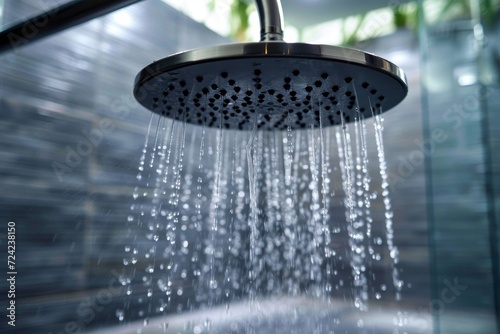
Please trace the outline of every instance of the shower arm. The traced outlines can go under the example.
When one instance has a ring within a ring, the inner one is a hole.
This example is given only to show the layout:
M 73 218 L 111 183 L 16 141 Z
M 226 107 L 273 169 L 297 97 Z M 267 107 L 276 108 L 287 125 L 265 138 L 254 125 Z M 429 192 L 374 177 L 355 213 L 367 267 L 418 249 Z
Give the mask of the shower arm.
M 260 28 L 261 42 L 276 41 L 283 41 L 283 17 L 281 4 L 281 0 L 255 0 L 258 11 L 260 22 Z

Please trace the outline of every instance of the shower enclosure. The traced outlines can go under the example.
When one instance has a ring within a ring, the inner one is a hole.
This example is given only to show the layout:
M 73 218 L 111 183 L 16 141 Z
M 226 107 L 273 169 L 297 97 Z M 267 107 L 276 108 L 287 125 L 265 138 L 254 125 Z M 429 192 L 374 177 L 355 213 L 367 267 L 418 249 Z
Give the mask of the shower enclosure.
M 394 242 L 398 246 L 400 278 L 404 283 L 399 301 L 395 298 L 390 257 L 385 241 L 383 204 L 374 200 L 373 244 L 381 260 L 373 261 L 368 271 L 370 299 L 367 310 L 356 309 L 346 234 L 334 240 L 342 258 L 333 269 L 339 273 L 332 286 L 332 299 L 328 302 L 305 293 L 273 295 L 250 306 L 245 293 L 231 295 L 227 303 L 196 305 L 196 291 L 182 279 L 182 261 L 191 261 L 191 257 L 182 256 L 171 302 L 163 304 L 156 294 L 149 299 L 143 276 L 159 290 L 166 281 L 152 273 L 144 276 L 150 261 L 143 252 L 132 266 L 134 251 L 148 248 L 147 231 L 137 226 L 134 193 L 140 202 L 148 188 L 146 176 L 138 181 L 138 169 L 151 114 L 139 105 L 132 96 L 132 84 L 137 71 L 153 61 L 179 51 L 230 42 L 158 0 L 146 0 L 30 44 L 0 54 L 0 124 L 1 234 L 7 236 L 7 222 L 16 222 L 16 328 L 1 320 L 0 332 L 59 333 L 89 332 L 102 333 L 215 333 L 222 322 L 227 332 L 275 333 L 294 323 L 295 328 L 320 334 L 331 328 L 347 333 L 496 333 L 498 322 L 498 206 L 497 149 L 498 59 L 498 25 L 484 25 L 482 39 L 475 16 L 465 16 L 462 21 L 435 22 L 425 0 L 420 3 L 422 23 L 418 35 L 406 29 L 362 44 L 363 49 L 378 54 L 401 66 L 408 75 L 410 91 L 405 102 L 384 115 L 384 144 L 394 224 Z M 25 1 L 3 0 L 2 5 L 2 29 L 61 4 L 65 1 Z M 186 126 L 186 144 L 195 143 L 196 150 L 186 150 L 186 169 L 198 170 L 201 128 Z M 342 181 L 334 177 L 332 188 L 337 195 L 331 199 L 332 225 L 346 220 Z M 216 134 L 207 130 L 203 163 L 209 174 L 217 153 Z M 370 176 L 379 178 L 377 150 L 373 141 L 369 146 Z M 140 273 L 128 283 L 124 270 L 135 266 Z M 7 291 L 2 284 L 0 308 L 7 309 Z M 332 175 L 338 172 L 338 158 L 331 156 Z M 199 212 L 209 216 L 212 207 L 204 205 Z M 211 191 L 200 192 L 209 204 Z M 6 263 L 2 263 L 2 275 L 8 272 Z M 222 144 L 230 147 L 236 143 L 226 140 Z M 186 238 L 190 248 L 197 241 Z M 337 151 L 334 135 L 330 144 Z M 4 236 L 0 247 L 7 248 Z M 305 148 L 305 162 L 310 160 Z
M 422 1 L 420 33 L 422 64 L 423 109 L 425 142 L 421 147 L 421 151 L 426 157 L 426 168 L 429 228 L 432 236 L 430 248 L 433 284 L 432 298 L 435 333 L 497 333 L 499 329 L 500 301 L 499 244 L 498 159 L 498 111 L 500 100 L 499 62 L 500 54 L 498 12 L 493 9 L 494 1 Z M 460 13 L 446 20 L 446 14 L 455 11 Z M 440 11 L 439 6 L 452 8 L 447 12 Z

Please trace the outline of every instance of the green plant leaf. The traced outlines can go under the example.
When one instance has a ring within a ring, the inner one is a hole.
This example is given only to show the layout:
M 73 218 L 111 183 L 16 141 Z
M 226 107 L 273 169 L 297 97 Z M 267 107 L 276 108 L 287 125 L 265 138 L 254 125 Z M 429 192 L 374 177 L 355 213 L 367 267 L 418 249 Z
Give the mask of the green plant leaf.
M 231 16 L 231 35 L 237 40 L 241 41 L 245 40 L 246 34 L 249 27 L 249 10 L 251 3 L 246 0 L 234 0 L 231 6 L 230 14 Z
M 359 40 L 359 36 L 358 35 L 359 31 L 365 22 L 365 21 L 367 14 L 365 13 L 360 15 L 356 16 L 356 20 L 357 20 L 355 28 L 351 31 L 348 31 L 347 26 L 347 20 L 343 20 L 342 25 L 342 44 L 345 45 L 353 45 Z

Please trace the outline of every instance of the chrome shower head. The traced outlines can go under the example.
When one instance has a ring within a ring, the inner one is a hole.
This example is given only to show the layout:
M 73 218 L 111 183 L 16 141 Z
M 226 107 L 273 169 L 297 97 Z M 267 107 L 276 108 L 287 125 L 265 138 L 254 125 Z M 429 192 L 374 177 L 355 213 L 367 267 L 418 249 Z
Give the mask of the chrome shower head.
M 186 51 L 160 60 L 144 68 L 136 77 L 134 95 L 143 106 L 163 116 L 190 123 L 230 129 L 249 130 L 256 128 L 266 130 L 296 129 L 336 125 L 350 122 L 361 117 L 367 118 L 388 110 L 403 100 L 408 90 L 405 74 L 400 68 L 385 59 L 357 50 L 324 45 L 315 45 L 300 43 L 286 43 L 281 40 L 282 36 L 279 1 L 257 1 L 261 20 L 261 42 L 233 44 Z

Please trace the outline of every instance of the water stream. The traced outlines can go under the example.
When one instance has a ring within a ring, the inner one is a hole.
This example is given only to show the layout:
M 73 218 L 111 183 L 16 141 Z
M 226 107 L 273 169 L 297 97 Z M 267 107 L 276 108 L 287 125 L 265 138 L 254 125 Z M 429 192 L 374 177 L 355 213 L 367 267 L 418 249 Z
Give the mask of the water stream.
M 183 122 L 152 115 L 139 164 L 137 177 L 138 185 L 134 188 L 127 224 L 130 242 L 125 246 L 122 281 L 126 292 L 126 303 L 116 314 L 121 323 L 142 320 L 145 329 L 153 319 L 191 312 L 200 316 L 200 321 L 187 320 L 182 330 L 175 331 L 168 321 L 162 321 L 163 333 L 268 333 L 305 333 L 345 333 L 349 321 L 358 329 L 369 329 L 369 321 L 363 315 L 379 301 L 400 301 L 403 284 L 398 271 L 399 253 L 394 241 L 393 219 L 383 141 L 383 119 L 376 110 L 368 121 L 360 111 L 355 122 L 334 127 L 307 128 L 302 130 L 270 131 L 238 131 L 189 125 Z M 213 314 L 223 307 L 224 322 Z M 343 316 L 347 311 L 356 314 L 353 319 Z M 391 281 L 384 279 L 386 270 L 390 272 Z M 260 115 L 256 113 L 254 124 L 258 124 Z M 372 160 L 378 160 L 378 166 L 370 166 Z

